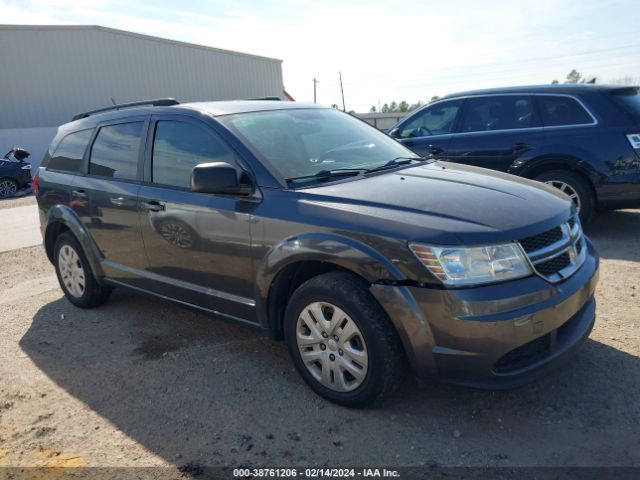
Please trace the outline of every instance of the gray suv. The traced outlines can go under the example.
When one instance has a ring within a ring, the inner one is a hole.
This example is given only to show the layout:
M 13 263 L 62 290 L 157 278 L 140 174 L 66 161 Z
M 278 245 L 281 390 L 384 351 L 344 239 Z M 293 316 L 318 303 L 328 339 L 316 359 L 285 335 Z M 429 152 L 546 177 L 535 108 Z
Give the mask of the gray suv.
M 569 199 L 550 186 L 490 170 L 421 158 L 394 140 L 348 114 L 314 105 L 272 101 L 243 101 L 182 104 L 168 99 L 116 106 L 79 115 L 60 128 L 34 179 L 45 247 L 68 301 L 83 309 L 104 303 L 114 287 L 123 287 L 264 330 L 277 339 L 285 339 L 297 370 L 312 389 L 329 400 L 348 406 L 362 406 L 377 402 L 400 385 L 408 366 L 418 375 L 476 387 L 505 388 L 519 386 L 554 368 L 588 337 L 594 323 L 598 258 Z

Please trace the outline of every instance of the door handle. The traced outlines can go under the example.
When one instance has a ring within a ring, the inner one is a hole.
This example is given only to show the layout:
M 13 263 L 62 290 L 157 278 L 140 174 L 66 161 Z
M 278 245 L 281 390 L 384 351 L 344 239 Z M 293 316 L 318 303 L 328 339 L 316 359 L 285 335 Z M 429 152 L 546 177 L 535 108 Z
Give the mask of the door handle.
M 111 204 L 115 206 L 120 207 L 124 206 L 126 202 L 126 199 L 123 197 L 119 197 L 115 198 L 110 198 L 110 200 Z
M 143 204 L 143 208 L 148 211 L 155 212 L 164 211 L 165 209 L 165 205 L 159 202 L 154 200 L 155 201 L 144 202 Z
M 516 152 L 527 150 L 531 148 L 530 145 L 524 142 L 515 142 L 517 143 L 513 144 L 512 149 L 515 153 Z
M 71 194 L 72 194 L 73 197 L 80 198 L 87 198 L 87 195 L 85 191 L 83 190 L 72 190 Z

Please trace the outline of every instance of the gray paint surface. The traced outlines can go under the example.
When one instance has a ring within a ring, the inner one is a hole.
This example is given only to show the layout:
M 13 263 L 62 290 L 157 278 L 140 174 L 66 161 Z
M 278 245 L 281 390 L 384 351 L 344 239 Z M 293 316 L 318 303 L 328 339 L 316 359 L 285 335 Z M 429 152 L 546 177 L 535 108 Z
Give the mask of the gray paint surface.
M 195 45 L 96 26 L 38 26 L 0 25 L 0 56 L 4 65 L 16 68 L 5 68 L 0 76 L 0 129 L 44 127 L 53 127 L 69 121 L 73 114 L 110 105 L 112 97 L 118 103 L 161 97 L 174 97 L 180 101 L 240 99 L 267 96 L 282 96 L 283 88 L 281 60 Z

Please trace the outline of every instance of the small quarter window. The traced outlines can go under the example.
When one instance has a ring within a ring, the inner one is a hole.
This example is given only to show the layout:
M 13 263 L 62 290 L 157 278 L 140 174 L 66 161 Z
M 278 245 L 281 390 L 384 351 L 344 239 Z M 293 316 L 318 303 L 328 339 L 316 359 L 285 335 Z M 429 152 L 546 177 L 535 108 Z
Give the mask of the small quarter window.
M 64 137 L 55 150 L 53 155 L 47 165 L 48 169 L 64 171 L 72 173 L 79 173 L 82 168 L 82 162 L 86 148 L 91 137 L 92 129 L 88 129 L 72 133 Z
M 595 123 L 593 119 L 585 109 L 573 98 L 562 96 L 539 96 L 538 98 L 542 120 L 545 126 L 552 126 L 575 125 L 590 124 Z
M 123 179 L 133 180 L 137 179 L 138 159 L 144 122 L 132 122 L 105 126 L 100 129 L 91 150 L 89 173 L 95 175 Z

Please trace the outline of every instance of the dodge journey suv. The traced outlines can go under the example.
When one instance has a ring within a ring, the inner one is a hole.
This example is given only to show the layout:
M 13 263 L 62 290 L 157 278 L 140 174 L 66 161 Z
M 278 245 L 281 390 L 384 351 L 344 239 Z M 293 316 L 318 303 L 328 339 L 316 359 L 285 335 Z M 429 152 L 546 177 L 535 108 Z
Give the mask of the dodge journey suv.
M 388 133 L 417 153 L 445 160 L 494 169 L 542 181 L 558 188 L 572 199 L 584 223 L 596 209 L 640 208 L 640 92 L 637 86 L 574 84 L 503 88 L 457 93 L 441 99 L 406 117 Z
M 421 158 L 394 140 L 348 114 L 315 105 L 272 101 L 241 101 L 182 104 L 168 99 L 123 105 L 81 114 L 60 128 L 34 179 L 45 247 L 68 301 L 84 309 L 104 303 L 114 287 L 127 288 L 261 329 L 286 342 L 296 368 L 310 387 L 323 397 L 350 407 L 377 402 L 400 384 L 408 366 L 418 375 L 476 387 L 510 388 L 527 382 L 554 368 L 588 337 L 594 323 L 598 257 L 582 230 L 575 204 L 551 186 L 490 170 Z

